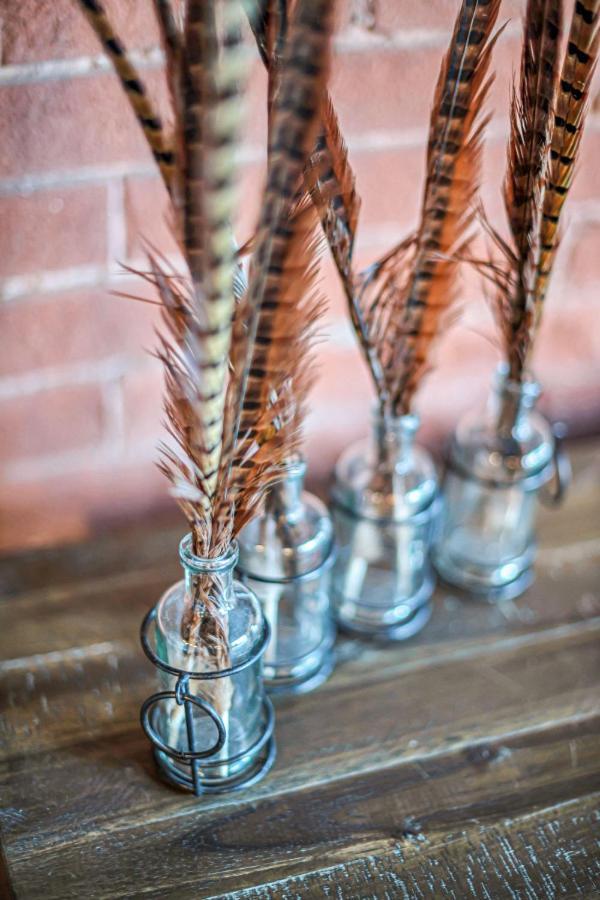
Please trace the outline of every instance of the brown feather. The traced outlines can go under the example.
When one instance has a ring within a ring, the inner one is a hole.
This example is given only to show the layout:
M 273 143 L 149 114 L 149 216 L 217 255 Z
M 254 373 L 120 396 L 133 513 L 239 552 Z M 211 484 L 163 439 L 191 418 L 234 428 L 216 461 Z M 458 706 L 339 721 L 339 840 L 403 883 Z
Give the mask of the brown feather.
M 509 143 L 507 176 L 505 182 L 505 204 L 514 244 L 514 286 L 505 308 L 509 314 L 505 325 L 505 336 L 510 375 L 517 380 L 521 377 L 535 319 L 534 283 L 539 249 L 539 231 L 558 66 L 559 47 L 562 21 L 562 0 L 528 0 L 526 15 L 520 77 L 519 93 L 514 92 L 511 107 L 511 131 Z
M 134 66 L 128 56 L 123 44 L 113 28 L 100 0 L 78 0 L 79 4 L 111 60 L 130 104 L 141 126 L 166 186 L 170 191 L 174 168 L 173 152 L 165 136 L 162 123 L 149 97 L 146 89 Z
M 247 350 L 245 365 L 241 374 L 240 393 L 243 403 L 233 431 L 238 434 L 249 413 L 260 408 L 265 391 L 252 373 L 254 347 L 263 301 L 278 294 L 290 236 L 287 224 L 301 174 L 317 130 L 320 99 L 327 73 L 329 37 L 332 25 L 332 4 L 327 0 L 300 0 L 290 23 L 282 63 L 280 83 L 275 97 L 269 142 L 270 151 L 264 199 L 255 242 L 248 293 Z
M 499 0 L 464 0 L 458 15 L 449 49 L 442 64 L 432 110 L 427 160 L 427 175 L 419 227 L 415 236 L 400 244 L 377 273 L 365 300 L 380 318 L 380 354 L 386 385 L 386 404 L 389 412 L 398 415 L 410 411 L 413 396 L 426 369 L 433 341 L 455 296 L 455 281 L 459 258 L 469 241 L 480 174 L 482 132 L 487 120 L 480 115 L 491 81 L 488 75 L 491 51 L 496 38 L 492 36 L 500 5 Z M 379 298 L 385 311 L 377 311 Z
M 574 10 L 569 33 L 566 51 L 559 79 L 550 146 L 550 161 L 546 176 L 540 239 L 540 250 L 535 287 L 535 301 L 536 313 L 534 327 L 538 324 L 558 243 L 558 226 L 561 212 L 573 179 L 588 106 L 589 91 L 597 60 L 600 35 L 599 19 L 600 0 L 577 0 Z

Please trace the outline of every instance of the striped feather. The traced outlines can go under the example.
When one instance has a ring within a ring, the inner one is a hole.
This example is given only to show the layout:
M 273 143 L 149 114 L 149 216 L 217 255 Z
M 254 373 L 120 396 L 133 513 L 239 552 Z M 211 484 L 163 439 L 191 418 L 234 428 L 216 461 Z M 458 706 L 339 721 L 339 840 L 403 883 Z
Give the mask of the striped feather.
M 112 62 L 128 100 L 141 126 L 166 186 L 170 190 L 174 167 L 174 159 L 172 150 L 165 136 L 162 123 L 135 68 L 129 59 L 123 44 L 113 29 L 102 4 L 97 0 L 78 0 L 82 9 Z
M 506 209 L 514 244 L 514 288 L 504 308 L 508 315 L 504 327 L 510 376 L 519 381 L 523 370 L 535 320 L 534 284 L 539 248 L 540 220 L 558 68 L 559 49 L 562 21 L 562 0 L 528 0 L 521 65 L 519 92 L 514 94 L 511 107 L 511 130 L 508 154 L 508 166 L 504 192 Z
M 409 278 L 401 267 L 401 280 L 391 310 L 382 357 L 392 412 L 397 415 L 409 412 L 414 393 L 427 366 L 431 346 L 446 313 L 455 298 L 455 283 L 459 257 L 469 240 L 480 176 L 482 135 L 487 119 L 482 119 L 481 110 L 491 83 L 488 73 L 492 48 L 496 38 L 492 36 L 500 5 L 498 0 L 464 0 L 457 18 L 450 46 L 441 68 L 431 118 L 427 163 L 428 171 L 423 200 L 420 224 L 412 250 Z
M 188 72 L 184 82 L 185 113 L 183 126 L 184 148 L 184 234 L 185 254 L 192 282 L 198 329 L 195 339 L 199 363 L 198 380 L 202 387 L 197 399 L 200 403 L 198 415 L 202 425 L 202 437 L 196 447 L 199 465 L 203 473 L 205 491 L 211 503 L 216 493 L 222 446 L 223 420 L 227 382 L 237 262 L 231 235 L 231 221 L 234 210 L 235 147 L 240 121 L 239 83 L 244 74 L 246 55 L 241 39 L 241 12 L 237 0 L 223 0 L 221 7 L 224 36 L 219 54 L 213 7 L 202 0 L 190 0 L 185 28 L 185 50 Z M 196 552 L 207 555 L 211 552 L 211 538 L 199 540 Z
M 257 335 L 262 303 L 279 290 L 289 239 L 288 220 L 303 169 L 317 132 L 321 96 L 327 72 L 329 38 L 332 25 L 332 3 L 328 0 L 298 0 L 288 31 L 281 67 L 281 78 L 274 102 L 269 139 L 270 151 L 265 192 L 251 264 L 251 274 L 248 292 L 248 330 L 246 359 L 240 382 L 240 395 L 244 399 L 234 430 L 235 435 L 240 433 L 240 426 L 253 411 L 259 408 L 265 392 L 252 371 L 254 341 Z
M 561 212 L 573 179 L 588 105 L 589 91 L 597 59 L 600 33 L 599 24 L 600 0 L 576 0 L 569 33 L 566 51 L 559 79 L 550 147 L 550 162 L 546 177 L 540 237 L 540 250 L 535 287 L 536 325 L 539 319 L 558 243 L 558 228 Z

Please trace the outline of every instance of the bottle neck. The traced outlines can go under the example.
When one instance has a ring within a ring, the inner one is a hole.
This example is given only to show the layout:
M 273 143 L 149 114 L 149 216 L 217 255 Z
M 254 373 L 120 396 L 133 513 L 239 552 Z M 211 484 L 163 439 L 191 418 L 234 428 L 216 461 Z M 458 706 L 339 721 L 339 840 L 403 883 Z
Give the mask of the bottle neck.
M 501 367 L 497 374 L 488 409 L 488 413 L 491 417 L 501 439 L 521 441 L 528 434 L 531 428 L 531 413 L 534 408 L 540 394 L 540 388 L 537 382 L 530 380 L 519 382 L 509 379 L 506 367 Z
M 409 466 L 412 461 L 416 434 L 420 423 L 417 416 L 410 414 L 397 417 L 389 416 L 382 416 L 377 414 L 374 421 L 374 437 L 376 457 L 379 467 L 389 472 L 400 471 Z
M 234 605 L 235 597 L 233 576 L 238 557 L 238 548 L 235 542 L 231 544 L 223 555 L 213 558 L 198 557 L 194 554 L 192 548 L 192 537 L 189 533 L 180 543 L 180 559 L 184 572 L 185 598 L 185 607 L 183 627 L 183 636 L 191 644 L 202 638 L 216 644 L 227 643 L 225 620 L 228 612 Z
M 303 506 L 302 497 L 306 468 L 306 464 L 302 461 L 294 461 L 285 466 L 282 470 L 282 477 L 268 491 L 265 502 L 266 512 L 279 520 L 292 524 L 298 521 L 303 515 Z

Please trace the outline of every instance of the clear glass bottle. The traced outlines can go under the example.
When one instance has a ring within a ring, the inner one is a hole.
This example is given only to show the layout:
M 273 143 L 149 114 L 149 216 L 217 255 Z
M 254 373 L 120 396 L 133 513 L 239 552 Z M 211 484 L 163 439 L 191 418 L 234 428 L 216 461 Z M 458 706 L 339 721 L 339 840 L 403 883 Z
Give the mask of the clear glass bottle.
M 336 466 L 332 495 L 336 541 L 338 550 L 333 577 L 333 603 L 338 624 L 351 632 L 384 639 L 401 640 L 412 636 L 424 626 L 431 613 L 430 599 L 434 585 L 429 556 L 437 505 L 438 489 L 434 464 L 427 452 L 414 444 L 419 421 L 415 414 L 386 419 L 376 415 L 373 438 L 350 447 L 341 457 Z
M 440 532 L 434 553 L 436 569 L 446 582 L 492 600 L 509 599 L 520 595 L 533 580 L 536 503 L 540 490 L 556 476 L 558 469 L 555 443 L 550 424 L 533 409 L 540 393 L 539 385 L 531 379 L 518 383 L 508 379 L 506 366 L 501 366 L 497 374 L 494 387 L 485 411 L 472 411 L 459 423 L 452 440 L 444 486 L 444 510 Z
M 264 675 L 267 690 L 272 693 L 299 693 L 311 690 L 323 682 L 333 670 L 335 630 L 330 611 L 330 571 L 334 556 L 333 527 L 327 510 L 318 498 L 303 490 L 306 465 L 301 461 L 293 461 L 282 471 L 282 479 L 268 491 L 264 512 L 249 523 L 239 535 L 239 549 L 238 576 L 258 596 L 271 629 L 270 641 L 265 654 Z
M 142 707 L 142 724 L 154 745 L 156 762 L 167 779 L 201 794 L 231 791 L 255 782 L 267 772 L 274 760 L 273 709 L 265 694 L 262 678 L 262 658 L 268 642 L 269 629 L 257 599 L 247 587 L 234 580 L 233 574 L 239 552 L 234 542 L 223 556 L 211 559 L 194 556 L 189 534 L 181 541 L 179 554 L 186 578 L 168 589 L 148 615 L 142 627 L 142 644 L 146 653 L 159 670 L 161 691 L 149 698 Z M 209 597 L 214 615 L 206 616 L 200 601 L 197 638 L 186 640 L 186 625 L 194 599 Z

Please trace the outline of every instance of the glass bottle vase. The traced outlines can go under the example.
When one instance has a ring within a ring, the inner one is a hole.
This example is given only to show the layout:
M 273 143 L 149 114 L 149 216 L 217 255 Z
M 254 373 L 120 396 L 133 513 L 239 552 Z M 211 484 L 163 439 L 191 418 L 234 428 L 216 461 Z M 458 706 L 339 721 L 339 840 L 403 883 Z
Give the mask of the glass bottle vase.
M 304 693 L 324 682 L 333 669 L 335 628 L 330 611 L 330 575 L 334 554 L 332 522 L 326 509 L 318 498 L 303 490 L 306 467 L 302 460 L 289 463 L 282 471 L 282 479 L 271 487 L 266 497 L 264 512 L 249 523 L 239 535 L 239 549 L 238 576 L 258 597 L 270 626 L 271 636 L 264 656 L 264 676 L 267 689 L 270 693 Z
M 459 424 L 452 439 L 444 485 L 444 513 L 434 556 L 436 570 L 446 582 L 492 601 L 514 598 L 521 594 L 533 580 L 533 564 L 536 552 L 535 523 L 538 497 L 551 503 L 561 495 L 568 477 L 568 464 L 558 451 L 558 446 L 550 425 L 534 408 L 540 393 L 539 385 L 529 378 L 520 383 L 509 379 L 505 366 L 500 366 L 486 410 L 470 412 Z M 552 494 L 549 487 L 553 481 L 556 488 Z
M 430 599 L 434 585 L 429 556 L 437 507 L 438 489 L 434 464 L 427 452 L 414 443 L 420 420 L 415 415 L 387 418 L 377 415 L 372 439 L 352 446 L 342 455 L 336 466 L 332 496 L 335 530 L 338 553 L 333 575 L 333 602 L 337 621 L 344 629 L 361 635 L 400 641 L 412 636 L 426 624 L 431 613 Z
M 268 642 L 269 629 L 257 599 L 247 587 L 234 580 L 233 574 L 239 553 L 234 542 L 221 557 L 205 558 L 193 555 L 191 534 L 180 543 L 180 557 L 186 578 L 167 590 L 147 616 L 142 627 L 142 647 L 157 668 L 161 690 L 145 701 L 141 714 L 142 724 L 154 747 L 155 759 L 162 774 L 171 782 L 194 791 L 197 795 L 235 790 L 255 782 L 271 768 L 275 756 L 273 708 L 265 694 L 262 679 L 262 658 Z

